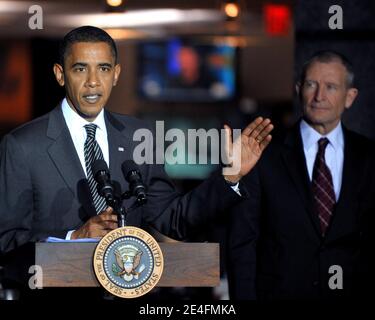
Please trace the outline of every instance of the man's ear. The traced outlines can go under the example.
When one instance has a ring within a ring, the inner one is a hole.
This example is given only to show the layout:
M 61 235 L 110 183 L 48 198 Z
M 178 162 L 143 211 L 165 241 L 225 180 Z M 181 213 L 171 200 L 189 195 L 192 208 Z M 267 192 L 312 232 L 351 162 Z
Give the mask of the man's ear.
M 351 107 L 358 94 L 358 89 L 354 88 L 349 88 L 351 89 L 348 89 L 346 96 L 345 104 L 345 108 L 348 109 Z
M 119 76 L 121 72 L 121 66 L 122 65 L 119 64 L 115 65 L 114 71 L 114 75 L 113 86 L 116 86 L 117 82 L 118 82 Z
M 63 67 L 59 64 L 55 63 L 53 67 L 53 71 L 55 75 L 55 77 L 57 81 L 60 86 L 64 86 L 65 82 L 64 78 L 64 74 Z

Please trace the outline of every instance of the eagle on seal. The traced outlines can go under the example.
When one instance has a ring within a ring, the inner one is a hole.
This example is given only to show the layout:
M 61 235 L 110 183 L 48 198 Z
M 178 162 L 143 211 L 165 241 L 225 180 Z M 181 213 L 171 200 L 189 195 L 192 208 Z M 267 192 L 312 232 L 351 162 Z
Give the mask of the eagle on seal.
M 115 252 L 115 255 L 116 261 L 121 270 L 117 273 L 117 276 L 124 276 L 122 275 L 131 276 L 129 275 L 137 276 L 141 273 L 136 271 L 136 270 L 140 263 L 143 252 L 140 249 L 136 254 L 132 260 L 131 256 L 127 255 L 123 257 L 122 258 L 119 252 Z

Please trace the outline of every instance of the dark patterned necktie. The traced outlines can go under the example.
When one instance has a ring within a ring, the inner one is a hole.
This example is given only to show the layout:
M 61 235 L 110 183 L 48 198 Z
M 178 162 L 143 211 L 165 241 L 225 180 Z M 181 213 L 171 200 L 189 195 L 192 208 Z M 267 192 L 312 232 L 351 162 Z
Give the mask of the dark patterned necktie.
M 312 185 L 312 189 L 314 197 L 315 205 L 319 219 L 321 228 L 322 235 L 324 236 L 332 215 L 335 204 L 336 203 L 334 190 L 332 176 L 330 171 L 325 161 L 325 150 L 329 142 L 328 138 L 321 138 L 318 142 L 319 147 L 315 161 L 313 171 Z
M 95 138 L 96 130 L 97 126 L 94 124 L 89 124 L 84 126 L 87 134 L 87 137 L 84 146 L 85 165 L 86 165 L 87 178 L 89 185 L 93 201 L 97 214 L 106 209 L 107 206 L 104 198 L 98 194 L 97 188 L 97 184 L 93 176 L 92 167 L 93 162 L 98 159 L 103 160 L 103 155 L 99 145 Z

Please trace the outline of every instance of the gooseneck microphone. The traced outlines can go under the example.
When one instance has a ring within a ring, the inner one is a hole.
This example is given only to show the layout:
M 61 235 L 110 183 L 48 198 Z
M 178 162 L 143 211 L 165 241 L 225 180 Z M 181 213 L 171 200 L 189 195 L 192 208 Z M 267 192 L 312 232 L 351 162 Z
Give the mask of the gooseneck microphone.
M 111 181 L 110 176 L 109 170 L 107 164 L 104 160 L 98 159 L 93 162 L 92 167 L 93 176 L 95 180 L 97 183 L 97 188 L 99 195 L 100 195 L 105 198 L 107 202 L 110 202 L 114 200 L 114 189 Z
M 123 228 L 126 224 L 126 211 L 121 205 L 122 202 L 120 197 L 115 194 L 113 182 L 111 180 L 109 170 L 107 164 L 104 160 L 96 159 L 92 166 L 93 177 L 97 183 L 97 188 L 99 195 L 104 197 L 108 206 L 112 207 L 114 211 L 118 217 L 118 226 Z
M 146 191 L 145 185 L 143 184 L 142 177 L 137 165 L 136 165 L 134 161 L 130 160 L 126 160 L 122 165 L 122 171 L 126 180 L 129 184 L 129 191 L 131 196 L 135 196 L 139 204 L 143 204 L 147 202 Z
M 126 226 L 126 217 L 128 212 L 142 205 L 147 202 L 146 193 L 146 189 L 143 183 L 140 172 L 136 164 L 132 160 L 125 161 L 122 165 L 122 171 L 126 180 L 129 184 L 129 190 L 122 195 L 115 192 L 114 183 L 111 179 L 108 167 L 104 160 L 99 159 L 94 161 L 91 168 L 93 173 L 93 177 L 97 183 L 98 194 L 105 198 L 107 205 L 113 208 L 114 212 L 118 215 L 118 226 L 122 227 Z M 133 196 L 136 198 L 136 201 L 130 208 L 126 209 L 122 206 L 123 199 L 128 199 Z

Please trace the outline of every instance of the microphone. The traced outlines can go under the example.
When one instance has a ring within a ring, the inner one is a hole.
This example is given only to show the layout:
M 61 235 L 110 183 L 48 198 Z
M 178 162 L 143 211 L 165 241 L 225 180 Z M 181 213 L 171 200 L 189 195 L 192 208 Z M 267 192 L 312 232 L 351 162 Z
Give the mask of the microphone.
M 92 167 L 93 176 L 95 180 L 97 183 L 97 187 L 99 195 L 103 196 L 107 201 L 113 201 L 114 197 L 114 189 L 112 183 L 110 179 L 110 175 L 109 170 L 107 164 L 104 160 L 98 159 L 93 162 L 91 169 Z
M 122 171 L 126 180 L 129 184 L 129 190 L 131 195 L 136 197 L 138 203 L 143 204 L 147 201 L 146 193 L 146 189 L 143 183 L 140 171 L 134 161 L 130 160 L 126 160 L 122 165 Z

